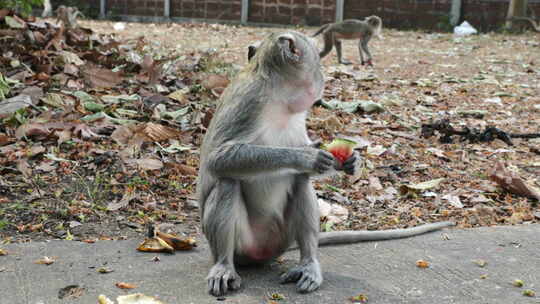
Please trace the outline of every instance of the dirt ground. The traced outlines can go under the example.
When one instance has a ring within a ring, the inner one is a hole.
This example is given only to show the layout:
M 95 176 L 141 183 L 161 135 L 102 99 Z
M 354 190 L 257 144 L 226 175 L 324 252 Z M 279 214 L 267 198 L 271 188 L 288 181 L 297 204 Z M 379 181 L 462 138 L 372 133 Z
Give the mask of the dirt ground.
M 345 208 L 349 215 L 345 219 L 329 225 L 328 217 L 323 217 L 323 229 L 386 229 L 454 219 L 460 228 L 540 222 L 539 200 L 502 189 L 489 178 L 495 174 L 510 175 L 501 168 L 508 168 L 533 188 L 540 186 L 540 138 L 512 138 L 512 146 L 498 139 L 488 142 L 471 142 L 455 136 L 443 144 L 436 133 L 430 137 L 422 137 L 422 125 L 446 118 L 456 130 L 465 128 L 482 130 L 491 125 L 509 134 L 540 134 L 540 34 L 526 33 L 518 35 L 488 33 L 467 37 L 453 38 L 453 34 L 383 30 L 381 38 L 375 38 L 370 43 L 374 67 L 360 66 L 356 41 L 344 41 L 345 56 L 356 64 L 350 66 L 337 65 L 334 51 L 322 60 L 327 81 L 323 100 L 329 104 L 326 107 L 315 106 L 307 122 L 312 136 L 327 141 L 337 137 L 354 138 L 358 143 L 357 149 L 363 157 L 363 167 L 355 177 L 339 176 L 315 182 L 319 198 Z M 198 210 L 194 202 L 198 147 L 204 133 L 204 117 L 178 123 L 183 133 L 176 140 L 186 149 L 167 154 L 163 150 L 176 144 L 170 140 L 160 144 L 145 143 L 137 155 L 128 159 L 122 156 L 123 147 L 118 138 L 101 138 L 95 141 L 77 140 L 60 144 L 50 138 L 30 141 L 24 139 L 10 140 L 0 146 L 0 237 L 8 241 L 42 240 L 52 238 L 80 239 L 142 237 L 146 222 L 162 223 L 181 233 L 191 234 L 198 230 Z M 213 75 L 230 78 L 247 63 L 247 45 L 278 29 L 205 24 L 125 24 L 125 30 L 114 30 L 114 22 L 83 21 L 81 25 L 102 34 L 113 34 L 123 39 L 138 39 L 142 34 L 148 43 L 142 49 L 156 58 L 169 58 L 174 53 L 180 65 L 212 52 L 221 70 L 173 71 L 160 80 L 164 87 L 175 81 L 191 88 Z M 212 113 L 219 92 L 196 92 L 190 88 L 189 100 L 171 106 L 175 110 L 186 104 L 200 113 Z M 93 97 L 107 94 L 138 94 L 144 97 L 162 95 L 168 108 L 173 100 L 166 97 L 175 90 L 145 96 L 142 88 L 134 84 L 118 86 L 106 92 L 84 88 Z M 39 143 L 47 151 L 27 156 L 33 173 L 30 178 L 21 173 L 15 155 L 17 151 L 29 151 Z M 163 171 L 132 165 L 139 160 L 156 157 L 165 165 Z M 372 112 L 352 109 L 355 102 L 368 100 L 383 106 L 385 110 Z M 140 111 L 131 117 L 139 123 L 151 121 L 152 110 L 145 110 L 144 104 L 128 109 Z M 8 126 L 0 130 L 6 138 L 14 138 L 17 126 Z M 295 28 L 308 35 L 317 28 Z M 50 164 L 50 153 L 62 159 Z M 110 203 L 121 202 L 121 208 L 110 208 Z M 54 168 L 39 169 L 45 162 Z M 322 38 L 316 37 L 319 48 L 322 48 Z

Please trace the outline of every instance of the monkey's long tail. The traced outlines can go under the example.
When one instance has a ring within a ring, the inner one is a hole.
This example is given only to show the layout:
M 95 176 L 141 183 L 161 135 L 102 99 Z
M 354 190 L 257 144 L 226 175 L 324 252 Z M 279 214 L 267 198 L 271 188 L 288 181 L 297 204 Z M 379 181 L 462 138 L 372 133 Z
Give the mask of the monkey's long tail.
M 445 227 L 455 226 L 455 222 L 446 221 L 442 222 L 432 223 L 405 229 L 396 229 L 376 231 L 346 231 L 324 232 L 319 234 L 319 246 L 338 244 L 347 244 L 365 241 L 374 241 L 396 239 L 410 237 L 441 229 Z
M 326 24 L 322 26 L 311 36 L 314 37 L 322 33 L 330 24 Z

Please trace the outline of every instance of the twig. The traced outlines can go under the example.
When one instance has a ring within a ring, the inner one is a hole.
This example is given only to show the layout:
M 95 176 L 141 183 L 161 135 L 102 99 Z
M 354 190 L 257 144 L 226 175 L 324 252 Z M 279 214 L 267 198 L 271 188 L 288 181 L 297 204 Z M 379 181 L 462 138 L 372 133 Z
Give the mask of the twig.
M 540 138 L 540 133 L 508 133 L 492 126 L 486 127 L 483 131 L 473 128 L 464 127 L 460 130 L 457 130 L 452 127 L 448 119 L 442 119 L 429 124 L 422 124 L 422 137 L 427 138 L 435 135 L 435 131 L 437 131 L 442 135 L 439 140 L 442 143 L 452 143 L 452 135 L 458 135 L 472 143 L 485 142 L 490 142 L 496 139 L 500 139 L 508 145 L 513 146 L 511 138 L 525 138 L 529 139 L 534 138 Z

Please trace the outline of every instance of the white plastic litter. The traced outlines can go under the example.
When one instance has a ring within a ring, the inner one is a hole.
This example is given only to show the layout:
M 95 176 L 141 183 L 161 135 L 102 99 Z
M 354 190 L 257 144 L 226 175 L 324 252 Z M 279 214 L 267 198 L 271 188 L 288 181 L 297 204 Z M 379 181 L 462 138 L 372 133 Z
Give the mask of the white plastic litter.
M 473 26 L 466 21 L 463 22 L 463 23 L 459 25 L 454 28 L 454 34 L 457 36 L 466 36 L 474 34 L 477 34 L 478 32 Z
M 125 29 L 126 25 L 127 24 L 120 22 L 118 22 L 114 24 L 113 27 L 116 31 L 121 31 Z

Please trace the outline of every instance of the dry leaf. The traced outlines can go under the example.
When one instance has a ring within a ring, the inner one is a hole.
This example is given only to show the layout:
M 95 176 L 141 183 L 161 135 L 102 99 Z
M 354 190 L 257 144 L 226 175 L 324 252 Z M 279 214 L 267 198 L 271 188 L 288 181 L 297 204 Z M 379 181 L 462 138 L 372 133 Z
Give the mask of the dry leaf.
M 0 134 L 0 146 L 4 146 L 13 142 L 13 140 L 9 137 L 4 134 Z
M 189 93 L 189 87 L 184 88 L 179 90 L 177 90 L 169 94 L 168 97 L 174 100 L 181 102 L 185 102 L 187 101 L 187 97 L 186 94 Z
M 138 198 L 139 195 L 134 191 L 127 191 L 129 192 L 125 192 L 122 198 L 119 202 L 113 202 L 108 204 L 107 209 L 110 211 L 115 211 L 127 206 L 132 199 Z
M 132 289 L 136 288 L 136 285 L 124 282 L 118 282 L 114 285 L 117 287 L 123 289 Z
M 50 265 L 55 262 L 55 259 L 52 258 L 47 256 L 44 256 L 42 259 L 35 261 L 35 264 L 41 264 Z
M 374 191 L 378 191 L 383 189 L 383 187 L 380 182 L 379 178 L 375 176 L 370 176 L 369 179 L 369 189 Z
M 110 273 L 114 271 L 114 270 L 109 268 L 103 267 L 101 267 L 97 269 L 97 272 L 103 274 Z
M 522 287 L 524 285 L 524 281 L 519 279 L 515 279 L 512 284 L 513 286 L 518 287 Z
M 202 81 L 201 85 L 205 88 L 209 90 L 215 89 L 218 88 L 225 88 L 227 87 L 229 83 L 229 79 L 227 77 L 220 75 L 214 74 L 210 74 L 212 75 L 208 75 L 208 77 Z
M 153 297 L 147 296 L 141 293 L 137 293 L 135 294 L 125 295 L 117 297 L 118 304 L 166 304 L 162 302 Z
M 419 260 L 417 261 L 416 262 L 416 266 L 420 268 L 428 268 L 430 264 L 428 264 L 430 263 L 424 260 Z
M 149 122 L 143 125 L 139 132 L 143 134 L 148 137 L 150 141 L 157 142 L 165 141 L 166 140 L 177 137 L 181 134 L 179 130 L 168 127 L 162 125 Z
M 3 249 L 0 249 L 0 256 L 5 256 L 9 253 L 5 250 Z
M 17 168 L 22 174 L 25 178 L 30 178 L 32 175 L 32 170 L 26 159 L 21 159 L 17 161 Z
M 110 136 L 115 142 L 122 145 L 126 145 L 133 136 L 134 132 L 132 130 L 132 126 L 125 125 L 121 125 L 116 128 Z
M 86 67 L 81 70 L 86 83 L 90 85 L 91 87 L 96 88 L 106 88 L 115 87 L 123 81 L 123 78 L 119 72 L 114 72 L 108 69 L 101 68 L 97 67 Z
M 35 137 L 39 138 L 48 136 L 51 132 L 50 128 L 47 125 L 39 123 L 26 123 L 17 128 L 16 132 L 15 133 L 16 138 L 20 140 L 21 139 L 26 136 L 27 137 Z
M 363 294 L 359 294 L 350 298 L 351 302 L 356 303 L 365 304 L 363 303 L 368 303 L 368 299 L 367 295 Z
M 484 267 L 488 264 L 487 263 L 485 260 L 479 259 L 478 260 L 474 260 L 473 263 L 474 263 L 478 266 L 483 268 Z
M 139 159 L 136 161 L 138 166 L 142 169 L 145 170 L 158 170 L 163 168 L 163 162 L 160 161 L 160 160 L 148 158 L 144 158 L 146 159 Z
M 449 194 L 447 194 L 441 197 L 444 199 L 448 201 L 453 207 L 458 208 L 460 209 L 464 207 L 464 206 L 459 197 L 460 196 Z
M 156 84 L 161 76 L 162 72 L 161 65 L 159 61 L 155 61 L 152 57 L 153 56 L 146 54 L 141 65 L 142 72 L 147 74 L 149 84 Z
M 115 303 L 104 295 L 100 294 L 98 297 L 98 304 L 115 304 Z
M 168 167 L 170 167 L 174 168 L 174 170 L 183 175 L 190 176 L 188 175 L 196 176 L 197 174 L 198 173 L 196 168 L 182 164 L 181 164 L 174 162 L 168 162 L 170 163 L 166 163 Z
M 488 175 L 491 180 L 495 182 L 501 187 L 507 191 L 518 195 L 536 199 L 540 201 L 540 191 L 526 182 L 514 172 L 507 169 L 502 162 L 497 162 L 494 168 L 490 170 Z
M 269 295 L 269 299 L 271 300 L 280 301 L 285 299 L 285 298 L 282 294 L 275 292 L 270 294 Z
M 74 299 L 78 298 L 82 296 L 85 290 L 85 288 L 83 288 L 78 285 L 69 285 L 65 287 L 60 289 L 58 294 L 58 298 L 61 299 Z

